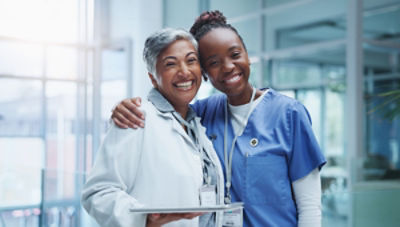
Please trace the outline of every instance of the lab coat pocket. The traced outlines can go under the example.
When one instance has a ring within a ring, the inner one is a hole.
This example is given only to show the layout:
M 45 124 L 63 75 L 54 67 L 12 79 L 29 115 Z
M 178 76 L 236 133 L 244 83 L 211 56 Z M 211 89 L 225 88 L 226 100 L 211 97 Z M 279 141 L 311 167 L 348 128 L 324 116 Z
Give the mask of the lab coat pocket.
M 245 187 L 247 200 L 249 200 L 244 203 L 257 204 L 262 204 L 271 205 L 279 203 L 283 203 L 286 198 L 286 191 L 291 189 L 285 185 L 285 178 L 287 178 L 287 174 L 286 161 L 284 157 L 278 155 L 266 154 L 262 156 L 258 155 L 252 156 L 247 157 L 246 164 L 246 174 Z

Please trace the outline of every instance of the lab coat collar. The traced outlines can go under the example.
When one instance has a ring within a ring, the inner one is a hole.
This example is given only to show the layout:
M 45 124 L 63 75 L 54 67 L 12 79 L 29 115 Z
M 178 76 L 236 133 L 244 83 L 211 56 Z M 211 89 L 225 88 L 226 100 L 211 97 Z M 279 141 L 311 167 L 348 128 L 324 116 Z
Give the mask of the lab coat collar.
M 169 112 L 175 112 L 175 110 L 174 108 L 169 102 L 157 89 L 153 88 L 152 88 L 149 93 L 148 95 L 148 99 L 159 111 L 164 113 Z M 189 106 L 188 112 L 185 120 L 188 122 L 189 122 L 195 118 L 196 114 L 194 110 Z

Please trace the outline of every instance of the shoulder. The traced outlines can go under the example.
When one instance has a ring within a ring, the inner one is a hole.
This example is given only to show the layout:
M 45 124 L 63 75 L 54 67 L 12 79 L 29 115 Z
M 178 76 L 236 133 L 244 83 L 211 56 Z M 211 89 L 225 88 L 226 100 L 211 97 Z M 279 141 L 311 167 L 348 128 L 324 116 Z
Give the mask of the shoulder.
M 272 89 L 268 90 L 269 94 L 267 94 L 265 98 L 268 99 L 269 97 L 272 101 L 273 105 L 281 107 L 285 109 L 290 112 L 295 111 L 301 110 L 301 111 L 305 109 L 305 106 L 299 101 L 295 99 L 282 94 Z
M 136 138 L 138 138 L 138 134 L 139 135 L 143 133 L 143 129 L 142 128 L 136 129 L 127 128 L 127 129 L 120 128 L 113 123 L 115 122 L 112 122 L 107 132 L 103 142 L 105 144 L 111 144 L 118 143 L 126 141 L 131 141 Z
M 219 94 L 215 94 L 207 98 L 198 100 L 192 105 L 192 107 L 196 112 L 198 116 L 203 116 L 205 113 L 210 111 L 211 110 L 216 110 L 214 109 L 224 103 L 226 97 L 224 94 L 220 93 Z
M 270 97 L 276 101 L 279 101 L 282 105 L 290 107 L 291 106 L 292 106 L 299 102 L 295 99 L 280 93 L 281 92 L 276 91 L 272 89 L 269 89 L 269 94 L 265 95 L 267 96 L 269 95 Z
M 145 116 L 147 122 L 149 122 L 158 118 L 162 115 L 163 115 L 151 102 L 147 100 L 143 100 L 140 108 L 139 108 L 143 113 Z
M 107 143 L 119 142 L 127 140 L 131 141 L 135 140 L 147 130 L 147 127 L 143 128 L 134 129 L 128 128 L 126 129 L 120 128 L 113 123 L 115 122 L 111 122 L 111 124 L 108 130 L 104 139 L 104 142 Z M 153 121 L 156 116 L 156 110 L 154 106 L 149 101 L 145 100 L 143 100 L 139 109 L 145 114 L 147 120 Z

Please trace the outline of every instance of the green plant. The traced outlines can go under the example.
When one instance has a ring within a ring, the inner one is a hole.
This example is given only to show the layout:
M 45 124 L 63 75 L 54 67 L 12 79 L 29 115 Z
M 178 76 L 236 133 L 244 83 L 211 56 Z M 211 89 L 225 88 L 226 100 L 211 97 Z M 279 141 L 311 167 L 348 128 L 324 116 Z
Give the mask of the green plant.
M 398 116 L 400 116 L 400 89 L 396 89 L 387 92 L 379 93 L 377 96 L 383 99 L 382 102 L 372 107 L 372 109 L 367 113 L 382 112 L 384 118 L 389 120 L 391 121 L 397 117 Z

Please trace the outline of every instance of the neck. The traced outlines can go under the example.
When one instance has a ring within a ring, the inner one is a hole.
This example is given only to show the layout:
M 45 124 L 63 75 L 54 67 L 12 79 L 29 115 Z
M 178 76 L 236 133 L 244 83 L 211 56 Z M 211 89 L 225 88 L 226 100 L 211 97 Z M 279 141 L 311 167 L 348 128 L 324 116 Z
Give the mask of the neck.
M 250 102 L 251 100 L 250 101 L 252 94 L 254 88 L 249 84 L 248 85 L 242 93 L 230 96 L 228 96 L 228 103 L 235 106 L 240 105 L 246 104 Z
M 184 106 L 180 106 L 178 107 L 174 106 L 175 111 L 179 113 L 183 119 L 186 119 L 187 114 L 188 110 L 188 105 Z

